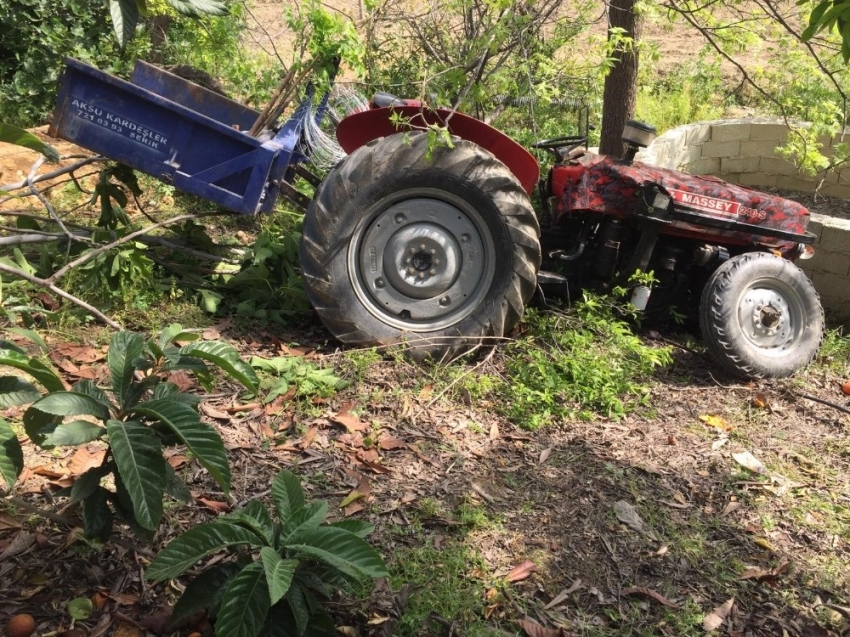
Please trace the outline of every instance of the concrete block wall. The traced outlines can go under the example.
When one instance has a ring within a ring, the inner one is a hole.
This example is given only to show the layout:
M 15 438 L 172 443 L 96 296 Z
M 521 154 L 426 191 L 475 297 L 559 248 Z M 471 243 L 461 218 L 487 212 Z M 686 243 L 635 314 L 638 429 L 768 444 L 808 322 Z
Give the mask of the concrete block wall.
M 792 162 L 780 156 L 776 149 L 785 142 L 789 129 L 783 120 L 768 118 L 751 118 L 694 123 L 675 128 L 660 136 L 637 156 L 638 161 L 695 174 L 709 174 L 740 185 L 756 189 L 776 187 L 781 189 L 811 192 L 823 181 L 819 193 L 828 196 L 850 199 L 850 167 L 837 173 L 810 175 L 800 172 Z M 850 220 L 813 214 L 808 229 L 818 236 L 814 258 L 797 262 L 813 282 L 821 297 L 825 310 L 836 320 L 850 322 Z M 843 140 L 836 138 L 822 140 L 824 154 L 829 156 L 831 147 Z M 850 140 L 850 130 L 845 130 L 844 142 Z

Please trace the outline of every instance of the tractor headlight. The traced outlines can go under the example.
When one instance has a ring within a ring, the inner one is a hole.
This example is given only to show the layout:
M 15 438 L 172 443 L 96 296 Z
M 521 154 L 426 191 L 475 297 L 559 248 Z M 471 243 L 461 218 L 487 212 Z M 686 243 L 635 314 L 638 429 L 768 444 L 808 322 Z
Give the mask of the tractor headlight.
M 626 144 L 641 147 L 647 147 L 655 138 L 658 130 L 652 126 L 637 120 L 628 120 L 624 128 L 622 139 Z

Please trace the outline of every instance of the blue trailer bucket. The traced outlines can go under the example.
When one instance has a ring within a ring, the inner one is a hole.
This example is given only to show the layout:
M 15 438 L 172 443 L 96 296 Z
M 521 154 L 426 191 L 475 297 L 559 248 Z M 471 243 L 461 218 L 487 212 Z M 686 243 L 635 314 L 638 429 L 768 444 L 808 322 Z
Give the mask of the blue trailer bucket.
M 130 83 L 69 57 L 60 84 L 58 101 L 49 133 L 161 179 L 181 190 L 209 200 L 236 212 L 252 214 L 271 210 L 291 164 L 307 159 L 297 149 L 305 119 L 311 116 L 309 95 L 290 119 L 272 139 L 263 142 L 246 133 L 260 114 L 243 105 L 144 62 L 138 61 Z

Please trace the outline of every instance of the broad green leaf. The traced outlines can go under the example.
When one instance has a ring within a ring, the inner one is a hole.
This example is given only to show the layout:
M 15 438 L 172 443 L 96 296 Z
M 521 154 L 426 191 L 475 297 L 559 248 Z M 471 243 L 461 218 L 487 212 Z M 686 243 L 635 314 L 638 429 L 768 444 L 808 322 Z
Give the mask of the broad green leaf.
M 143 416 L 162 423 L 170 428 L 210 473 L 225 493 L 229 493 L 231 475 L 224 445 L 218 433 L 210 426 L 200 421 L 199 413 L 191 406 L 175 398 L 152 399 L 136 406 L 129 411 L 136 416 Z
M 263 547 L 260 553 L 260 557 L 266 577 L 270 599 L 270 603 L 273 605 L 279 601 L 287 592 L 291 584 L 295 570 L 298 565 L 298 561 L 292 559 L 284 560 L 279 556 L 275 550 L 269 547 Z
M 106 429 L 88 421 L 77 420 L 60 424 L 50 433 L 45 436 L 44 445 L 49 446 L 75 446 L 87 443 L 99 439 L 107 433 Z
M 104 475 L 109 472 L 109 467 L 101 466 L 89 469 L 76 479 L 71 489 L 70 495 L 72 502 L 80 502 L 84 501 L 100 489 L 100 482 Z
M 71 391 L 78 393 L 87 395 L 104 405 L 108 406 L 111 404 L 109 397 L 106 392 L 95 385 L 91 380 L 83 379 L 73 385 Z
M 353 519 L 347 519 L 335 522 L 329 525 L 336 528 L 342 528 L 362 538 L 366 537 L 374 531 L 375 526 L 361 520 Z
M 22 405 L 31 403 L 41 398 L 41 392 L 32 384 L 18 377 L 10 376 L 0 377 L 0 408 L 4 408 L 17 405 Z
M 23 418 L 24 429 L 27 435 L 33 443 L 40 447 L 48 448 L 52 446 L 47 440 L 50 435 L 62 421 L 62 417 L 46 413 L 31 407 L 25 411 Z
M 271 488 L 271 495 L 275 505 L 280 521 L 284 524 L 294 512 L 304 506 L 304 494 L 300 482 L 296 476 L 287 470 L 281 470 L 275 478 Z
M 230 562 L 216 565 L 204 571 L 190 583 L 186 587 L 182 595 L 175 605 L 171 617 L 171 625 L 177 625 L 197 611 L 203 609 L 216 610 L 231 580 L 242 569 L 241 565 Z M 216 615 L 213 611 L 210 616 Z
M 61 380 L 55 372 L 36 359 L 33 359 L 17 351 L 3 348 L 0 352 L 0 365 L 10 366 L 23 371 L 30 375 L 50 392 L 57 391 L 63 391 L 65 388 Z
M 258 500 L 252 499 L 243 508 L 220 517 L 220 519 L 224 519 L 254 531 L 257 535 L 263 539 L 268 546 L 272 546 L 274 542 L 275 526 L 264 505 Z
M 115 34 L 120 47 L 124 48 L 129 41 L 133 37 L 139 18 L 138 6 L 135 0 L 109 0 L 109 6 Z
M 132 382 L 135 369 L 136 359 L 140 357 L 144 350 L 144 341 L 140 335 L 130 332 L 124 331 L 116 334 L 112 337 L 107 354 L 107 360 L 112 382 L 112 390 L 122 407 L 126 407 L 125 397 Z
M 138 423 L 109 420 L 107 424 L 110 445 L 119 473 L 132 501 L 134 516 L 139 525 L 146 529 L 152 530 L 158 527 L 162 514 L 162 504 L 165 487 L 165 464 L 159 439 L 153 431 Z
M 168 4 L 180 13 L 191 16 L 197 16 L 201 14 L 218 15 L 225 15 L 227 12 L 226 5 L 218 0 L 165 0 Z
M 214 521 L 191 529 L 168 544 L 157 556 L 146 570 L 146 578 L 158 581 L 177 577 L 206 556 L 231 546 L 245 544 L 257 547 L 262 546 L 262 542 L 253 532 L 228 522 Z
M 195 341 L 199 339 L 199 334 L 190 332 L 184 332 L 182 326 L 178 324 L 171 324 L 160 333 L 157 343 L 161 350 L 165 350 L 174 341 L 182 341 L 186 342 L 191 341 Z
M 282 535 L 284 544 L 294 537 L 301 536 L 319 527 L 327 518 L 328 506 L 326 501 L 322 500 L 311 503 L 292 513 L 282 524 Z
M 170 464 L 167 461 L 165 465 L 166 471 L 166 493 L 176 500 L 185 504 L 191 502 L 193 499 L 191 492 L 186 484 L 176 473 Z
M 16 434 L 8 422 L 0 417 L 0 476 L 6 484 L 7 490 L 11 490 L 14 485 L 24 466 L 23 451 Z
M 25 130 L 16 126 L 0 123 L 0 142 L 8 143 L 24 147 L 42 154 L 51 162 L 57 162 L 59 159 L 59 153 L 51 146 L 43 142 L 38 138 Z
M 212 363 L 250 390 L 253 394 L 257 393 L 258 379 L 253 369 L 241 359 L 237 351 L 225 343 L 213 341 L 201 341 L 184 346 L 180 350 L 181 355 L 196 357 Z
M 30 409 L 37 409 L 45 413 L 66 417 L 71 416 L 88 415 L 105 422 L 110 416 L 107 406 L 88 395 L 74 392 L 58 391 L 49 394 L 32 405 Z
M 246 567 L 232 579 L 223 598 L 215 628 L 217 637 L 256 637 L 262 626 L 270 608 L 269 591 L 265 572 L 262 563 L 254 562 Z
M 293 538 L 286 545 L 287 549 L 315 559 L 335 568 L 350 578 L 357 579 L 363 576 L 375 578 L 387 576 L 387 570 L 378 552 L 362 539 L 344 529 L 327 526 L 315 529 Z
M 26 338 L 38 345 L 42 352 L 50 350 L 47 344 L 41 336 L 36 331 L 28 329 L 15 327 L 5 327 L 6 332 L 17 334 Z M 38 230 L 40 228 L 34 228 Z
M 8 340 L 4 339 L 0 339 L 0 350 L 7 350 L 18 353 L 24 356 L 27 355 L 26 351 L 21 348 L 14 343 Z M 4 259 L 0 258 L 0 263 L 8 262 L 7 264 L 13 267 L 16 265 L 8 259 Z
M 309 623 L 311 612 L 307 597 L 309 593 L 299 582 L 293 581 L 286 597 L 290 607 L 295 625 L 297 637 L 303 635 Z
M 82 506 L 83 527 L 86 537 L 98 539 L 105 542 L 109 537 L 111 533 L 113 524 L 113 514 L 108 503 L 108 493 L 103 487 L 98 487 L 95 492 L 84 500 Z
M 115 481 L 115 492 L 114 496 L 110 498 L 115 510 L 116 516 L 129 526 L 130 529 L 136 537 L 147 543 L 153 540 L 155 532 L 140 526 L 136 520 L 132 498 L 119 473 L 113 470 L 113 477 Z

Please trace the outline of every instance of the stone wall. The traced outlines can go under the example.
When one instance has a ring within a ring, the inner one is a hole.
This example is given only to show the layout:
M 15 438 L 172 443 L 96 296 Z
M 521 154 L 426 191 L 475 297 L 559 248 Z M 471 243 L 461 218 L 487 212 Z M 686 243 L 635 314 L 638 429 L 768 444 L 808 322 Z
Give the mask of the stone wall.
M 673 129 L 660 136 L 636 158 L 647 163 L 695 174 L 711 174 L 730 182 L 757 189 L 777 188 L 807 192 L 812 192 L 822 180 L 821 195 L 850 199 L 850 168 L 845 168 L 838 173 L 811 175 L 799 172 L 793 164 L 775 151 L 786 140 L 788 128 L 781 119 L 754 118 L 696 123 Z M 814 258 L 797 263 L 812 280 L 828 313 L 837 319 L 850 320 L 850 220 L 814 214 L 808 229 L 818 235 Z M 820 140 L 827 157 L 838 138 Z

